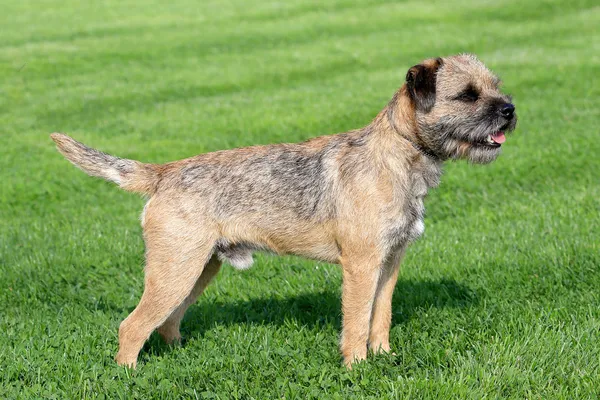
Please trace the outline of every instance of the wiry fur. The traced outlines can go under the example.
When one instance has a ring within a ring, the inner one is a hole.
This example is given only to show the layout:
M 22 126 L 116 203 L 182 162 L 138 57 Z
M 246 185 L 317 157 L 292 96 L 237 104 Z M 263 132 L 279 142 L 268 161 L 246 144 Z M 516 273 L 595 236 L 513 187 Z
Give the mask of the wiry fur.
M 127 190 L 144 193 L 150 197 L 141 217 L 147 249 L 144 292 L 138 306 L 120 326 L 118 363 L 135 367 L 140 348 L 153 330 L 157 329 L 167 342 L 180 339 L 179 325 L 184 313 L 219 270 L 222 259 L 238 268 L 248 268 L 252 263 L 252 251 L 263 250 L 279 254 L 293 254 L 340 264 L 343 269 L 343 325 L 341 348 L 346 365 L 366 357 L 368 345 L 374 351 L 389 351 L 389 331 L 391 320 L 391 298 L 401 258 L 408 244 L 423 233 L 424 199 L 429 189 L 438 185 L 443 161 L 450 158 L 466 158 L 474 162 L 489 162 L 499 155 L 499 148 L 480 144 L 487 136 L 501 129 L 513 129 L 516 119 L 502 120 L 493 107 L 510 100 L 497 89 L 497 79 L 473 56 L 461 55 L 447 58 L 427 60 L 409 70 L 406 84 L 400 88 L 385 109 L 365 128 L 341 134 L 315 138 L 303 143 L 260 146 L 215 152 L 161 165 L 148 164 L 117 158 L 89 148 L 63 134 L 51 135 L 59 149 L 70 161 L 89 174 L 111 180 Z M 465 103 L 455 97 L 468 86 L 474 86 L 482 94 L 477 102 Z
M 115 183 L 125 190 L 129 191 L 149 194 L 153 194 L 157 186 L 158 181 L 160 177 L 160 166 L 141 163 L 137 161 L 119 158 L 88 147 L 66 135 L 59 133 L 52 133 L 51 137 L 57 145 L 58 150 L 70 161 L 76 166 L 88 174 L 92 176 L 100 177 Z

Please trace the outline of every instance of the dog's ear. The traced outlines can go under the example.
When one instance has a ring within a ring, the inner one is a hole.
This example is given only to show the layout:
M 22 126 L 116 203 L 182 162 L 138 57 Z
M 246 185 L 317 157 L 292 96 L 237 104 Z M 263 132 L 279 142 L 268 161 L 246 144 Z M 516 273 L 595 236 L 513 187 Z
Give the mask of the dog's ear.
M 420 64 L 416 65 L 410 68 L 406 76 L 406 83 L 409 94 L 417 110 L 426 113 L 430 111 L 435 103 L 436 89 L 436 74 L 443 61 L 440 57 L 435 59 L 428 60 Z

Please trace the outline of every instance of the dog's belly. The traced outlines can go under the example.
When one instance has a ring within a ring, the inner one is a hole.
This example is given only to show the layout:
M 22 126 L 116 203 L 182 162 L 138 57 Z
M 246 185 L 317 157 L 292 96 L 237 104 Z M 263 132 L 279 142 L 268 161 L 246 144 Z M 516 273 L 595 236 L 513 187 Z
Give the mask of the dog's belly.
M 218 248 L 216 251 L 217 256 L 223 261 L 227 262 L 237 269 L 243 270 L 250 268 L 253 264 L 253 253 L 256 251 L 275 253 L 272 249 L 243 243 L 243 244 L 230 245 Z M 323 245 L 297 251 L 284 252 L 284 254 L 294 255 L 325 262 L 337 263 L 339 257 L 336 246 L 329 246 L 323 243 Z
M 318 224 L 307 227 L 306 225 L 302 228 L 296 223 L 289 227 L 277 224 L 275 220 L 268 224 L 260 224 L 253 221 L 244 223 L 228 224 L 222 230 L 224 236 L 219 240 L 216 250 L 219 257 L 239 269 L 249 268 L 252 264 L 252 252 L 259 251 L 273 253 L 279 255 L 294 255 L 325 262 L 339 263 L 340 251 L 334 237 L 326 226 Z

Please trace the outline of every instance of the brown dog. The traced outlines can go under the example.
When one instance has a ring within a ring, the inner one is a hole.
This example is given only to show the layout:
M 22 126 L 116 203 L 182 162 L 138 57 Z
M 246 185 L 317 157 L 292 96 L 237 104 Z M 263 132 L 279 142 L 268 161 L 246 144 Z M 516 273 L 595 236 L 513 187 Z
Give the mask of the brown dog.
M 119 350 L 116 359 L 119 364 L 135 367 L 139 350 L 155 328 L 167 342 L 180 339 L 179 325 L 184 314 L 220 269 L 222 259 L 243 270 L 252 264 L 252 252 L 265 250 L 280 254 L 293 254 L 340 264 L 343 269 L 343 325 L 341 349 L 346 365 L 366 358 L 368 348 L 375 352 L 390 350 L 391 301 L 401 258 L 408 244 L 423 234 L 423 200 L 429 189 L 438 185 L 443 161 L 464 158 L 476 163 L 489 163 L 499 155 L 505 132 L 515 129 L 516 119 L 510 97 L 499 92 L 499 79 L 471 54 L 426 60 L 408 71 L 406 81 L 383 111 L 367 127 L 346 133 L 315 138 L 299 144 L 283 144 L 219 151 L 161 165 L 147 164 L 111 156 L 87 147 L 63 134 L 50 135 L 63 155 L 86 173 L 115 182 L 124 189 L 150 196 L 141 217 L 146 247 L 145 288 L 138 307 L 122 322 L 119 331 Z

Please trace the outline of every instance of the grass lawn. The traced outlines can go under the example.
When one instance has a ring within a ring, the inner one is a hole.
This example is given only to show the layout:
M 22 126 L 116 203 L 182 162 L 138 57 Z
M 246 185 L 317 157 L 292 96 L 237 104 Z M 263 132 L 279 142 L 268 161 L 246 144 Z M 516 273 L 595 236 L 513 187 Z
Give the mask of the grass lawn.
M 600 59 L 600 9 L 595 1 L 496 0 L 492 1 L 304 1 L 104 1 L 100 2 L 3 0 L 0 23 L 0 398 L 130 398 L 287 399 L 408 398 L 598 398 L 600 394 Z M 118 325 L 136 305 L 143 289 L 143 245 L 139 220 L 143 199 L 79 172 L 59 155 L 47 134 L 64 131 L 85 143 L 111 153 L 148 162 L 165 162 L 204 152 L 253 144 L 296 141 L 364 126 L 381 110 L 401 83 L 408 68 L 426 57 L 474 52 L 503 79 L 517 106 L 520 122 L 497 161 L 488 167 L 449 162 L 441 186 L 427 197 L 426 235 L 409 249 L 395 293 L 391 342 L 396 356 L 372 357 L 349 372 L 342 367 L 338 347 L 341 273 L 338 266 L 288 257 L 257 256 L 254 268 L 240 273 L 227 265 L 197 304 L 191 307 L 181 327 L 187 341 L 182 347 L 168 347 L 154 334 L 141 352 L 138 370 L 130 371 L 115 365 Z

